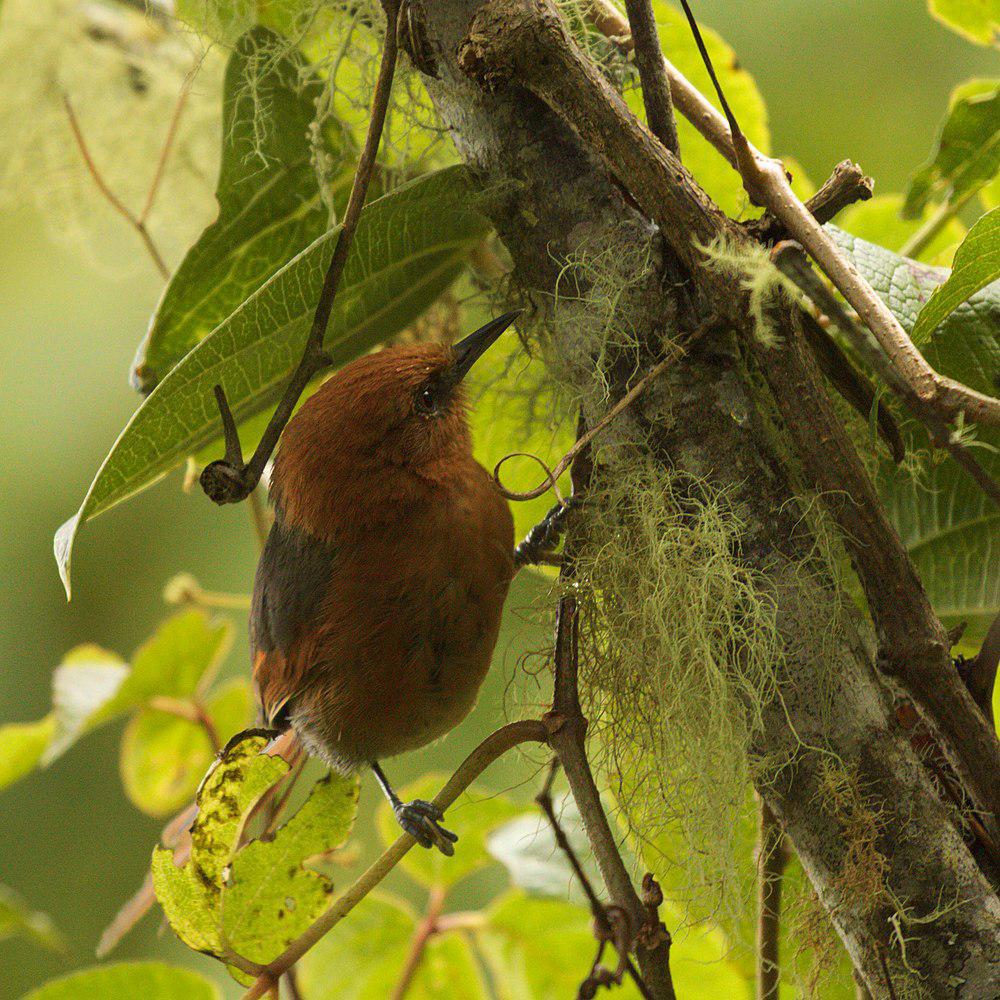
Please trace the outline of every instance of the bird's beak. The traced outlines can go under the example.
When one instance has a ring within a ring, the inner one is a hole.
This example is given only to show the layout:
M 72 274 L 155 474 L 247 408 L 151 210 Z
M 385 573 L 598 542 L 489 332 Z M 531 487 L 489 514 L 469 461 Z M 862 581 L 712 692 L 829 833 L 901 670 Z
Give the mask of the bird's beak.
M 456 344 L 453 349 L 454 358 L 450 374 L 455 384 L 460 383 L 473 365 L 498 338 L 514 321 L 520 314 L 522 310 L 516 310 L 505 314 L 489 322 Z

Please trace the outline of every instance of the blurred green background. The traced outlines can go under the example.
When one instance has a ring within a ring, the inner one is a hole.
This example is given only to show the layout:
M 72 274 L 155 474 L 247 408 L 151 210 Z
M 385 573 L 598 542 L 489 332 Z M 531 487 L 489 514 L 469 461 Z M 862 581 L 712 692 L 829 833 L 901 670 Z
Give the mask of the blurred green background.
M 35 719 L 49 709 L 51 671 L 68 647 L 90 640 L 128 656 L 166 613 L 159 594 L 167 578 L 184 569 L 215 590 L 247 590 L 252 577 L 256 549 L 244 510 L 213 508 L 200 493 L 184 495 L 177 475 L 85 528 L 76 550 L 74 601 L 66 604 L 51 553 L 52 531 L 78 507 L 89 480 L 138 400 L 127 384 L 127 369 L 162 286 L 125 223 L 106 227 L 99 271 L 56 240 L 24 199 L 5 191 L 0 229 L 0 349 L 4 487 L 0 561 L 3 601 L 0 617 L 0 721 Z M 997 72 L 995 53 L 969 45 L 929 18 L 923 0 L 778 0 L 736 5 L 724 0 L 697 0 L 696 11 L 731 43 L 767 98 L 776 152 L 793 155 L 817 183 L 839 159 L 850 156 L 875 177 L 877 193 L 899 190 L 929 150 L 953 86 L 972 75 Z M 0 997 L 17 997 L 29 986 L 91 960 L 98 934 L 143 877 L 160 824 L 140 815 L 124 798 L 117 772 L 118 726 L 89 737 L 52 767 L 8 789 L 0 799 L 0 878 L 53 917 L 69 939 L 70 953 L 64 960 L 16 940 L 0 943 Z M 406 780 L 432 768 L 449 768 L 521 698 L 507 691 L 517 667 L 509 647 L 543 643 L 544 634 L 526 611 L 534 595 L 523 583 L 510 597 L 509 627 L 498 652 L 500 662 L 471 719 L 445 741 L 390 767 L 395 778 Z M 121 957 L 149 954 L 196 962 L 168 933 L 157 941 L 154 917 L 120 947 Z M 487 773 L 487 785 L 509 789 L 524 778 L 526 766 L 515 762 Z M 238 622 L 239 639 L 226 667 L 229 674 L 246 670 L 245 624 Z M 374 849 L 369 816 L 358 827 L 368 852 Z M 368 812 L 378 795 L 366 778 L 361 799 Z M 31 73 L 31 53 L 25 52 L 22 72 Z

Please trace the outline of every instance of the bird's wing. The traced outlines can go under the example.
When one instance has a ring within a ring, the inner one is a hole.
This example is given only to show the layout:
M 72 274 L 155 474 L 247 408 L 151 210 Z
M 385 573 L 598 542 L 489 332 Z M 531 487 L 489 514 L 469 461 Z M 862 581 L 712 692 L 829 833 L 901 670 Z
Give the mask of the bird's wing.
M 299 670 L 292 669 L 291 653 L 316 621 L 323 601 L 329 591 L 336 564 L 335 547 L 298 528 L 284 525 L 279 512 L 272 526 L 257 568 L 250 617 L 250 635 L 254 677 L 267 724 L 278 726 L 282 710 L 300 686 Z

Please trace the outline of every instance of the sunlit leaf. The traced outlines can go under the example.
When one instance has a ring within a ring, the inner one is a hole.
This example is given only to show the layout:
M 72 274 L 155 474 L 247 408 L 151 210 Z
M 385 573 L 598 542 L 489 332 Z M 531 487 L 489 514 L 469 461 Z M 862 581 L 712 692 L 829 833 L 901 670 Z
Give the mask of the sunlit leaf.
M 995 209 L 980 219 L 972 228 L 956 253 L 952 273 L 942 285 L 937 288 L 921 311 L 911 333 L 912 338 L 919 343 L 926 341 L 946 317 L 975 294 L 1000 277 L 1000 209 Z
M 302 59 L 293 54 L 278 56 L 279 39 L 268 29 L 257 26 L 239 39 L 228 63 L 223 92 L 222 155 L 216 195 L 220 214 L 189 251 L 165 291 L 135 363 L 134 380 L 142 392 L 150 392 L 180 358 L 205 337 L 280 268 L 325 231 L 329 214 L 320 196 L 310 140 L 310 129 L 323 88 Z M 345 172 L 335 184 L 331 197 L 339 208 L 350 186 L 351 175 Z M 332 160 L 336 157 L 323 137 L 319 147 Z
M 1000 170 L 1000 80 L 973 80 L 962 84 L 952 95 L 948 115 L 941 131 L 936 149 L 930 161 L 914 175 L 904 203 L 904 214 L 915 218 L 931 201 L 938 200 L 959 203 L 993 179 Z
M 932 15 L 957 32 L 972 41 L 985 45 L 996 44 L 997 37 L 1000 32 L 1000 0 L 928 0 L 929 9 Z
M 0 884 L 0 940 L 17 936 L 53 951 L 64 952 L 66 947 L 64 939 L 49 916 L 45 914 L 31 909 L 19 895 L 5 885 Z
M 221 918 L 223 935 L 229 946 L 239 955 L 262 964 L 269 962 L 310 925 L 326 906 L 334 887 L 330 879 L 303 866 L 306 861 L 342 846 L 351 831 L 357 809 L 358 787 L 357 777 L 345 777 L 332 773 L 314 786 L 308 798 L 291 819 L 278 829 L 273 839 L 253 841 L 240 849 L 232 859 L 222 894 Z
M 0 727 L 0 789 L 19 780 L 37 767 L 56 730 L 56 720 L 54 714 L 50 714 L 35 722 L 13 723 Z
M 288 771 L 288 766 L 281 758 L 260 754 L 269 741 L 267 736 L 252 733 L 227 748 L 205 779 L 197 797 L 198 815 L 191 829 L 191 856 L 180 868 L 175 865 L 173 850 L 158 847 L 154 852 L 152 866 L 155 893 L 173 929 L 183 941 L 195 950 L 218 954 L 223 951 L 219 907 L 224 873 L 236 849 L 241 831 L 250 811 L 263 794 Z
M 448 809 L 443 825 L 459 836 L 454 857 L 448 858 L 435 850 L 414 849 L 399 864 L 407 873 L 423 885 L 450 887 L 473 872 L 491 863 L 492 859 L 486 848 L 487 837 L 492 830 L 522 811 L 507 798 L 474 785 Z M 448 775 L 429 774 L 405 788 L 397 790 L 404 802 L 417 799 L 432 800 L 445 783 Z M 389 803 L 383 803 L 378 814 L 378 828 L 384 844 L 389 845 L 402 833 Z
M 125 729 L 122 741 L 120 763 L 123 785 L 130 800 L 140 809 L 150 815 L 159 817 L 172 815 L 192 799 L 215 755 L 215 750 L 204 725 L 154 708 L 138 712 Z M 250 724 L 253 713 L 253 698 L 248 681 L 242 678 L 234 678 L 205 700 L 205 711 L 221 744 Z
M 42 756 L 42 764 L 49 764 L 68 749 L 75 741 L 96 725 L 115 714 L 112 706 L 129 673 L 128 668 L 122 660 L 114 654 L 94 645 L 84 645 L 71 650 L 53 673 L 53 712 L 55 720 L 55 731 L 51 741 Z
M 487 843 L 489 853 L 506 867 L 514 885 L 533 895 L 545 896 L 582 903 L 586 898 L 573 873 L 567 855 L 557 846 L 551 826 L 540 809 L 508 821 L 489 835 Z M 592 883 L 600 885 L 600 874 L 594 861 L 580 815 L 572 796 L 567 795 L 556 800 L 555 807 L 562 828 Z
M 22 1000 L 125 1000 L 131 998 L 148 1000 L 222 1000 L 218 986 L 198 973 L 157 962 L 136 962 L 101 966 L 75 973 L 48 983 L 26 995 Z
M 300 357 L 339 229 L 323 235 L 272 277 L 170 371 L 135 413 L 102 465 L 78 513 L 57 531 L 54 546 L 58 568 L 69 593 L 71 550 L 79 525 L 143 490 L 221 434 L 213 386 L 223 385 L 237 419 L 243 420 L 275 403 Z M 463 168 L 452 168 L 424 176 L 371 203 L 362 214 L 323 346 L 338 365 L 392 336 L 423 312 L 458 274 L 470 250 L 483 239 L 488 223 L 477 211 Z

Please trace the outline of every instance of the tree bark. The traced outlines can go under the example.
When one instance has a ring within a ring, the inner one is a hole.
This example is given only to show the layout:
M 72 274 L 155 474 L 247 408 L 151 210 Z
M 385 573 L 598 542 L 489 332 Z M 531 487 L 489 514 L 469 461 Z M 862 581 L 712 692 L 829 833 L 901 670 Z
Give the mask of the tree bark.
M 774 406 L 762 381 L 747 370 L 736 335 L 724 332 L 700 339 L 668 377 L 672 419 L 666 424 L 650 398 L 635 404 L 655 432 L 650 448 L 656 459 L 709 480 L 735 495 L 747 520 L 738 551 L 767 580 L 777 605 L 784 651 L 779 698 L 770 704 L 754 750 L 761 763 L 780 761 L 784 766 L 758 769 L 758 790 L 781 822 L 873 998 L 919 991 L 931 997 L 976 1000 L 995 995 L 1000 956 L 1000 901 L 963 842 L 950 809 L 943 804 L 895 718 L 887 683 L 877 670 L 871 632 L 846 609 L 830 568 L 821 561 L 792 477 L 788 443 L 774 428 Z M 406 45 L 416 53 L 434 102 L 462 156 L 492 191 L 486 207 L 514 261 L 516 282 L 540 304 L 552 299 L 561 265 L 579 246 L 613 246 L 626 236 L 655 253 L 660 273 L 630 294 L 630 318 L 653 346 L 667 323 L 694 331 L 706 318 L 693 307 L 701 274 L 692 274 L 690 239 L 685 233 L 659 233 L 558 116 L 514 81 L 502 82 L 490 94 L 464 76 L 455 55 L 480 4 L 474 0 L 413 0 Z M 857 804 L 848 786 L 831 798 L 831 764 L 879 807 L 867 859 L 880 876 L 869 892 L 849 880 L 853 858 L 847 835 Z M 584 337 L 595 322 L 583 303 L 562 300 L 559 331 Z M 781 330 L 791 344 L 798 344 L 798 330 Z M 804 562 L 816 571 L 804 576 Z

